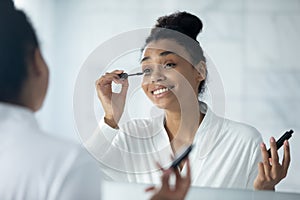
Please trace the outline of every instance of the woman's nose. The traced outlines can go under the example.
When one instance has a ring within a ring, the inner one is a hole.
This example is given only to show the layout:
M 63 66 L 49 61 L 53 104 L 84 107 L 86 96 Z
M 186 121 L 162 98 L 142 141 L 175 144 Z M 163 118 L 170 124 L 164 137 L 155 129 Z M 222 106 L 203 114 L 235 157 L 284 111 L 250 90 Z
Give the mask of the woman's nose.
M 152 83 L 157 82 L 164 81 L 166 78 L 164 74 L 161 69 L 156 69 L 158 70 L 154 70 L 151 75 L 151 82 L 154 82 Z M 160 66 L 159 68 L 161 68 Z

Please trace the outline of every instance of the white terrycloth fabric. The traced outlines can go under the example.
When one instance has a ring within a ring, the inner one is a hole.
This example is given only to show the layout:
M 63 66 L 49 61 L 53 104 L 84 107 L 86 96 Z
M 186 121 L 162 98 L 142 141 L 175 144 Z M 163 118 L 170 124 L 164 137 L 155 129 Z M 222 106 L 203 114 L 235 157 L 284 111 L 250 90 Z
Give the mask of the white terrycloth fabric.
M 34 116 L 34 113 L 25 108 L 8 104 L 0 103 L 0 195 L 0 199 L 10 200 L 11 199 L 26 199 L 30 200 L 41 199 L 45 200 L 60 199 L 64 200 L 69 199 L 100 199 L 100 178 L 99 167 L 95 161 L 80 146 L 53 138 L 41 131 Z
M 205 103 L 201 103 L 200 107 L 205 116 L 197 131 L 194 141 L 194 148 L 189 157 L 190 159 L 192 174 L 192 186 L 253 189 L 253 183 L 257 173 L 257 163 L 262 160 L 259 146 L 262 141 L 260 133 L 253 127 L 216 116 L 207 106 Z M 164 127 L 164 115 L 153 119 L 134 120 L 121 125 L 119 130 L 113 129 L 104 123 L 104 119 L 100 123 L 98 129 L 93 135 L 85 144 L 89 150 L 103 165 L 103 169 L 110 179 L 119 181 L 143 183 L 159 183 L 161 173 L 154 162 L 159 162 L 162 166 L 167 166 L 171 163 L 170 155 L 173 154 L 167 133 Z M 185 173 L 186 167 L 185 165 L 181 173 Z

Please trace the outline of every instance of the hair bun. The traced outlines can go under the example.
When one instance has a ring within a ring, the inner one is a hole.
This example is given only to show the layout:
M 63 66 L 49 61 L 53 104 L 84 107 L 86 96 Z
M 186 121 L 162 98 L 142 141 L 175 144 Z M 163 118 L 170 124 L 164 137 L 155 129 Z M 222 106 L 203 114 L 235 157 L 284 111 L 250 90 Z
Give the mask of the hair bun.
M 165 28 L 175 30 L 187 35 L 195 40 L 196 40 L 198 34 L 202 31 L 203 25 L 202 21 L 196 16 L 186 12 L 176 12 L 172 14 L 160 17 L 157 21 L 157 24 L 154 26 L 160 28 Z
M 11 0 L 1 0 L 0 3 L 0 14 L 3 13 L 8 13 L 14 11 L 15 11 L 15 9 L 14 2 Z

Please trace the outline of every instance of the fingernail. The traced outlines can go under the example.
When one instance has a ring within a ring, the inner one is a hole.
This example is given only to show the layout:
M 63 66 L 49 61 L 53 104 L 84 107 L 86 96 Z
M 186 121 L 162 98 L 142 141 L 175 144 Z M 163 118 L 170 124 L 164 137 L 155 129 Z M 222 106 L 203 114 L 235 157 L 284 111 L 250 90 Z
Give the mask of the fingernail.
M 260 146 L 262 148 L 264 148 L 265 144 L 263 143 L 261 143 Z
M 275 138 L 273 137 L 271 137 L 270 140 L 271 143 L 274 143 L 275 142 Z
M 289 143 L 288 140 L 285 140 L 285 144 L 288 148 L 289 147 Z

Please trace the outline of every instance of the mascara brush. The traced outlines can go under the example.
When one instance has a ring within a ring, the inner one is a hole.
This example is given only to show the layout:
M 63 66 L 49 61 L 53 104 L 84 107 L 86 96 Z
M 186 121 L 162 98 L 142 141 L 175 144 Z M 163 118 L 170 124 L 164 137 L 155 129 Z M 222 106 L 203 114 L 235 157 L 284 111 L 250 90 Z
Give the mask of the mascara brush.
M 120 79 L 124 80 L 128 78 L 130 76 L 137 76 L 145 74 L 143 72 L 139 72 L 139 73 L 128 74 L 126 73 L 122 73 L 118 75 L 120 78 Z

